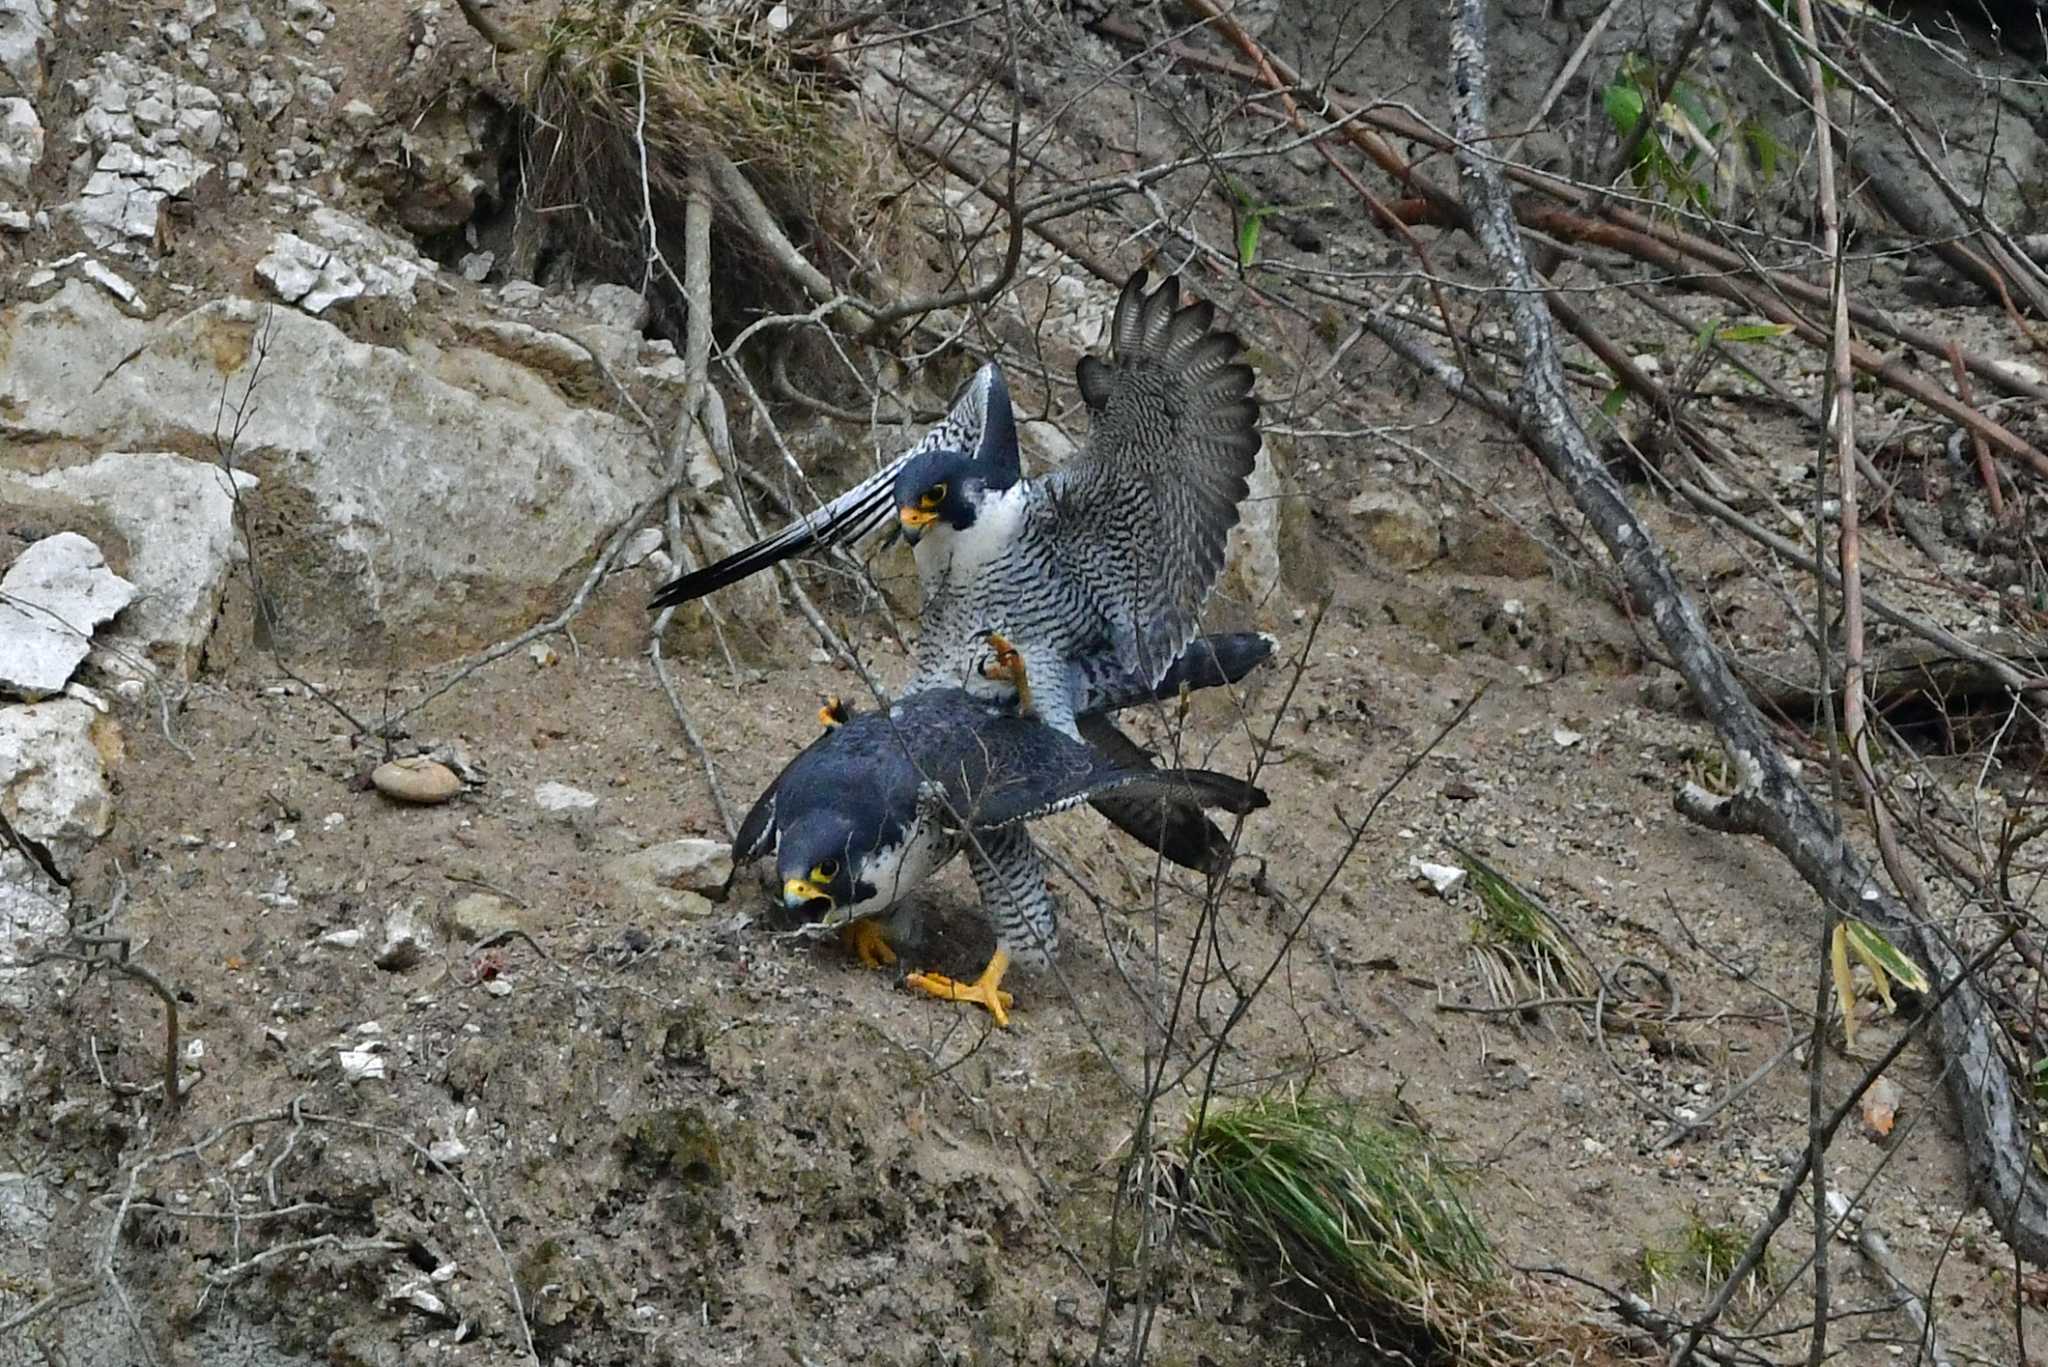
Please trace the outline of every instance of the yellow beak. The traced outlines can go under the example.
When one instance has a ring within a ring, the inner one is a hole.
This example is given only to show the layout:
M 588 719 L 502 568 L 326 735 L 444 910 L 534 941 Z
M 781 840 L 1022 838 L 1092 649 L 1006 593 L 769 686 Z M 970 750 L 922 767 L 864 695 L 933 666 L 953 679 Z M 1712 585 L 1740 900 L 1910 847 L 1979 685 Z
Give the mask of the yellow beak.
M 921 532 L 938 520 L 938 513 L 915 507 L 904 507 L 899 510 L 899 521 L 904 528 L 913 532 Z
M 791 910 L 799 910 L 812 901 L 823 897 L 830 904 L 830 893 L 808 878 L 793 878 L 785 881 L 784 896 L 785 907 Z

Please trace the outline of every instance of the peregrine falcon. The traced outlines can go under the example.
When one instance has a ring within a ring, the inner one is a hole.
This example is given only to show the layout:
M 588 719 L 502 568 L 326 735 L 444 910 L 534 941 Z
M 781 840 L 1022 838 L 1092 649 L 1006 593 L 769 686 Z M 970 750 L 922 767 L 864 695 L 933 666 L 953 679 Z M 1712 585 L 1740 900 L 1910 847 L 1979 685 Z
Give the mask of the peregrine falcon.
M 1156 681 L 1195 634 L 1200 612 L 1223 565 L 1226 535 L 1235 524 L 1261 442 L 1251 368 L 1236 359 L 1242 345 L 1234 334 L 1213 330 L 1215 308 L 1205 302 L 1179 307 L 1179 281 L 1172 276 L 1148 295 L 1141 274 L 1126 284 L 1112 322 L 1113 364 L 1084 356 L 1076 374 L 1092 417 L 1086 452 L 1043 477 L 1021 480 L 1014 465 L 938 444 L 906 461 L 893 486 L 899 522 L 913 543 L 926 600 L 914 686 L 958 679 L 977 632 L 993 629 L 1021 643 L 1030 675 L 1043 680 L 1064 679 L 1066 662 L 1105 653 L 1123 669 Z M 1036 704 L 1042 722 L 1078 739 L 1073 694 L 1061 687 L 1041 687 Z
M 1129 278 L 1111 325 L 1112 363 L 1084 356 L 1076 376 L 1092 417 L 1089 448 L 1046 476 L 1023 479 L 1008 391 L 998 366 L 984 365 L 946 420 L 903 456 L 808 518 L 733 556 L 669 582 L 652 599 L 657 608 L 687 601 L 812 546 L 849 539 L 885 523 L 890 507 L 915 550 L 925 605 L 910 691 L 961 683 L 981 633 L 994 629 L 1026 646 L 1029 673 L 1048 682 L 1066 679 L 1068 663 L 1103 655 L 1128 672 L 1160 678 L 1194 634 L 1200 611 L 1214 585 L 1261 444 L 1252 370 L 1236 358 L 1242 346 L 1235 334 L 1213 330 L 1215 311 L 1207 302 L 1179 307 L 1179 280 L 1171 276 L 1148 295 L 1143 272 Z M 1046 724 L 1077 737 L 1075 698 L 1067 688 L 1047 685 L 1038 692 L 1039 715 Z
M 1120 802 L 1126 827 L 1166 853 L 1178 838 L 1188 863 L 1206 868 L 1209 841 L 1160 829 L 1161 809 L 1190 804 L 1244 813 L 1267 805 L 1266 794 L 1240 778 L 1198 769 L 1152 768 L 1147 756 L 1109 755 L 1044 726 L 1031 715 L 1033 692 L 1017 652 L 999 635 L 986 640 L 977 667 L 1014 685 L 1019 701 L 1008 705 L 949 686 L 909 694 L 885 711 L 855 713 L 833 698 L 820 713 L 828 730 L 792 761 L 754 804 L 734 841 L 734 880 L 747 863 L 773 849 L 785 909 L 841 927 L 864 962 L 878 966 L 896 958 L 874 921 L 964 847 L 996 932 L 997 954 L 976 984 L 919 973 L 906 981 L 931 995 L 981 1003 L 1004 1025 L 1011 999 L 999 984 L 1012 959 L 1034 968 L 1048 962 L 1057 938 L 1055 906 L 1024 822 L 1091 800 Z M 1201 639 L 1158 681 L 1079 670 L 1066 682 L 1087 717 L 1194 688 L 1234 682 L 1272 651 L 1271 638 L 1247 634 Z

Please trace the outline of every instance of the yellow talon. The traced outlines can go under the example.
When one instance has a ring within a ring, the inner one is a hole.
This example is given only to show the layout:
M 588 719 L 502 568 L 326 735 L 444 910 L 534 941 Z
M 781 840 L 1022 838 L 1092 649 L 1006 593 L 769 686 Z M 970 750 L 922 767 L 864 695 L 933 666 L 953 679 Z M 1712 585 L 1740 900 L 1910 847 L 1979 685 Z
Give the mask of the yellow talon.
M 830 695 L 823 702 L 817 715 L 821 725 L 829 730 L 845 724 L 849 718 L 849 709 L 838 695 Z
M 965 984 L 937 974 L 917 973 L 907 976 L 906 981 L 909 986 L 939 999 L 970 1002 L 980 1005 L 989 1011 L 998 1027 L 1008 1027 L 1008 1008 L 1013 1004 L 1012 994 L 999 988 L 1011 960 L 1007 952 L 999 948 L 979 978 L 973 984 Z
M 1010 683 L 1017 691 L 1017 711 L 1023 715 L 1032 715 L 1033 707 L 1028 671 L 1020 654 L 1012 643 L 1000 633 L 991 632 L 985 640 L 992 655 L 981 671 L 984 677 L 993 681 Z
M 877 921 L 870 917 L 849 922 L 840 932 L 842 943 L 868 968 L 882 968 L 896 963 L 897 956 L 887 942 Z

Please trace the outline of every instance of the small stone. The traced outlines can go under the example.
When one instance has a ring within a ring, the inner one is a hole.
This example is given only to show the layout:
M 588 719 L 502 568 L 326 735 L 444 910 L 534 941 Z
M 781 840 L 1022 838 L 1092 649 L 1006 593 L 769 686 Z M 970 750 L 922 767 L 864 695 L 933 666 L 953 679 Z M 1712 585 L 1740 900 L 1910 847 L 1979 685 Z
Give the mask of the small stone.
M 23 706 L 0 707 L 0 815 L 4 815 L 8 838 L 0 840 L 0 856 L 11 850 L 17 838 L 43 846 L 59 875 L 68 879 L 88 851 L 112 826 L 114 807 L 108 769 L 122 758 L 123 744 L 119 724 L 76 699 L 60 698 Z
M 534 790 L 534 801 L 543 811 L 559 814 L 589 813 L 595 810 L 599 800 L 595 794 L 569 785 L 551 781 L 537 785 Z
M 637 884 L 702 894 L 720 891 L 731 878 L 733 864 L 731 847 L 724 842 L 698 838 L 683 838 L 613 858 L 601 866 L 604 876 L 623 885 Z
M 0 182 L 25 191 L 29 187 L 34 171 L 43 158 L 46 143 L 45 132 L 30 101 L 19 97 L 0 99 Z
M 640 565 L 662 548 L 665 538 L 662 529 L 654 527 L 643 527 L 632 535 L 621 551 L 618 562 L 620 568 L 631 568 Z
M 590 287 L 584 306 L 595 321 L 630 331 L 637 331 L 644 325 L 649 313 L 649 304 L 639 291 L 621 285 L 601 284 Z
M 421 756 L 412 756 L 381 764 L 370 776 L 371 783 L 388 797 L 404 802 L 426 805 L 446 803 L 462 790 L 461 781 L 451 768 Z
M 97 261 L 88 260 L 80 264 L 80 272 L 126 304 L 134 305 L 139 297 L 138 289 L 131 283 Z
M 457 1166 L 466 1156 L 468 1152 L 467 1146 L 453 1137 L 434 1141 L 428 1145 L 428 1153 L 431 1159 L 446 1166 Z
M 509 996 L 514 990 L 512 984 L 503 977 L 497 977 L 485 983 L 484 988 L 487 994 L 498 997 Z
M 531 934 L 543 928 L 543 917 L 536 911 L 489 892 L 473 892 L 461 897 L 442 915 L 441 922 L 444 930 L 455 937 L 468 941 L 479 941 L 508 931 L 517 930 Z
M 356 950 L 363 942 L 366 933 L 359 927 L 347 927 L 326 932 L 318 938 L 317 943 L 325 947 Z
M 340 113 L 343 120 L 358 131 L 363 131 L 375 124 L 377 117 L 376 111 L 369 103 L 359 98 L 348 100 L 342 107 Z
M 1448 898 L 1456 892 L 1468 876 L 1463 868 L 1412 859 L 1410 863 L 1412 872 L 1418 881 L 1433 889 L 1439 897 Z
M 426 955 L 432 944 L 432 933 L 419 915 L 416 903 L 392 910 L 387 918 L 383 940 L 373 960 L 379 969 L 395 972 L 404 971 L 418 964 Z
M 488 251 L 482 251 L 463 255 L 458 264 L 458 269 L 465 279 L 473 283 L 482 283 L 489 275 L 495 263 L 495 253 Z
M 384 1060 L 381 1052 L 384 1047 L 382 1041 L 372 1041 L 359 1047 L 342 1049 L 337 1051 L 344 1079 L 349 1082 L 384 1078 L 387 1074 Z
M 1554 744 L 1560 749 L 1568 749 L 1578 745 L 1583 741 L 1584 737 L 1581 733 L 1561 725 L 1554 728 L 1551 735 Z

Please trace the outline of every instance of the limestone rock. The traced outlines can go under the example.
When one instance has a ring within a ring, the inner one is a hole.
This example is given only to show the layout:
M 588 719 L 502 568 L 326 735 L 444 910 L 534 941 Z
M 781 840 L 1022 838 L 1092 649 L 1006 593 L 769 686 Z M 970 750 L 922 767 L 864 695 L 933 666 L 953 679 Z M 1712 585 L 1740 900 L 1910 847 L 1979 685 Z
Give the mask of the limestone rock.
M 71 130 L 71 140 L 86 147 L 90 170 L 77 198 L 63 207 L 95 247 L 134 254 L 158 246 L 160 208 L 167 199 L 187 195 L 218 167 L 201 152 L 239 150 L 239 139 L 225 115 L 221 98 L 213 91 L 116 51 L 99 54 L 89 74 L 71 83 L 71 90 L 82 110 Z
M 1350 500 L 1345 509 L 1356 522 L 1358 532 L 1371 550 L 1392 569 L 1404 571 L 1420 570 L 1435 562 L 1442 552 L 1442 539 L 1436 518 L 1414 497 L 1399 489 L 1364 491 Z
M 0 812 L 18 835 L 46 849 L 58 872 L 68 878 L 89 848 L 112 827 L 113 809 L 106 759 L 119 756 L 121 743 L 118 725 L 82 701 L 61 698 L 40 703 L 0 708 Z
M 706 893 L 718 890 L 732 871 L 731 850 L 725 843 L 698 839 L 686 839 L 654 846 L 610 859 L 601 868 L 602 875 L 619 889 L 626 909 L 643 916 L 667 920 L 704 918 L 717 909 Z
M 415 902 L 392 909 L 386 919 L 382 941 L 374 957 L 374 963 L 380 969 L 391 972 L 401 972 L 416 966 L 433 947 L 433 935 Z
M 0 92 L 32 96 L 40 94 L 45 81 L 45 66 L 55 8 L 53 0 L 0 0 Z
M 536 909 L 487 892 L 474 892 L 461 897 L 442 915 L 441 923 L 445 933 L 473 943 L 507 931 L 517 930 L 536 935 L 545 927 L 545 917 Z
M 110 572 L 98 547 L 84 536 L 66 531 L 37 541 L 19 556 L 0 581 L 0 689 L 34 698 L 59 692 L 91 648 L 94 629 L 127 606 L 136 597 L 136 585 Z
M 256 264 L 255 273 L 282 299 L 317 315 L 339 302 L 366 297 L 395 299 L 409 306 L 415 301 L 415 284 L 432 269 L 392 238 L 348 215 L 324 207 L 314 211 L 307 226 L 318 242 L 281 230 L 273 240 L 271 251 Z
M 443 634 L 441 653 L 455 653 L 526 623 L 535 598 L 584 566 L 613 526 L 660 484 L 639 426 L 600 407 L 574 404 L 556 386 L 505 357 L 461 344 L 406 351 L 355 342 L 331 325 L 292 309 L 271 314 L 256 399 L 242 434 L 243 450 L 265 452 L 279 476 L 258 495 L 304 509 L 265 551 L 265 586 L 287 628 L 404 640 L 412 662 L 433 658 L 435 633 Z M 66 440 L 113 450 L 175 440 L 203 449 L 212 441 L 223 389 L 239 397 L 256 360 L 263 305 L 234 298 L 146 321 L 130 317 L 97 288 L 71 279 L 50 298 L 0 312 L 0 406 L 14 440 Z
M 550 781 L 536 785 L 533 795 L 535 804 L 544 812 L 556 815 L 570 816 L 594 812 L 600 800 L 594 793 L 562 783 Z
M 0 497 L 34 495 L 89 507 L 127 539 L 131 552 L 126 569 L 140 595 L 115 627 L 99 635 L 92 664 L 118 678 L 146 677 L 157 668 L 186 679 L 197 673 L 230 570 L 244 556 L 234 525 L 234 499 L 227 474 L 218 466 L 170 453 L 109 452 L 86 464 L 32 476 L 0 472 Z M 257 477 L 237 470 L 233 480 L 245 493 L 258 487 Z
M 25 97 L 0 98 L 0 184 L 23 192 L 27 189 L 34 171 L 42 159 L 45 147 L 45 132 L 33 106 Z
M 16 1022 L 37 1020 L 39 1012 L 51 1009 L 82 970 L 74 966 L 48 962 L 29 969 L 19 966 L 60 945 L 69 930 L 69 894 L 19 851 L 0 844 L 0 1019 L 9 1022 L 9 1028 L 0 1030 L 0 1113 L 14 1113 L 21 1103 L 31 1075 L 40 1066 L 54 1031 L 17 1028 Z M 9 1183 L 0 1180 L 0 1270 L 5 1270 L 4 1253 L 10 1248 L 15 1222 L 6 1204 L 10 1198 Z
M 603 867 L 604 876 L 621 883 L 643 883 L 703 894 L 711 894 L 723 888 L 733 872 L 732 847 L 725 842 L 698 838 L 685 838 L 652 846 L 611 859 Z

